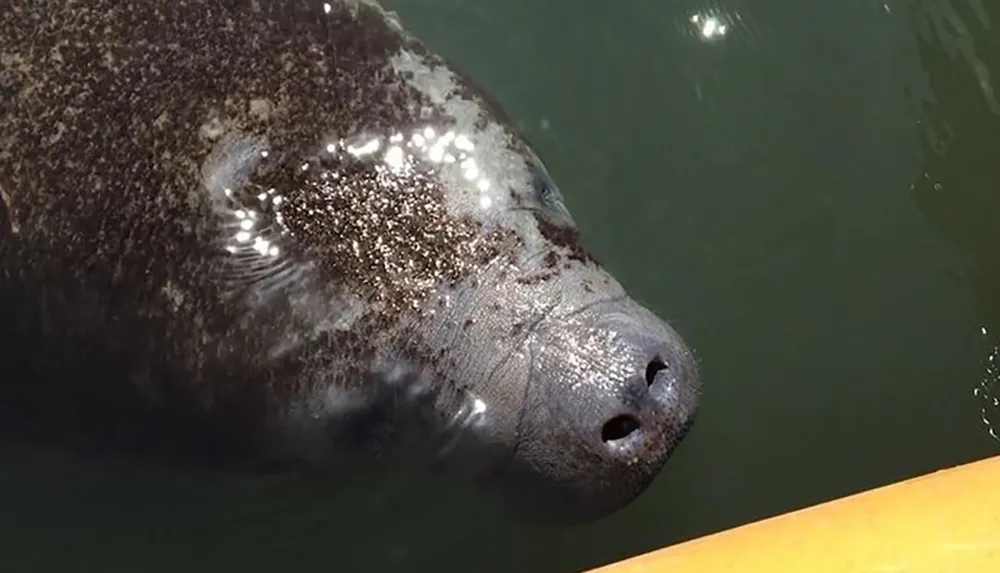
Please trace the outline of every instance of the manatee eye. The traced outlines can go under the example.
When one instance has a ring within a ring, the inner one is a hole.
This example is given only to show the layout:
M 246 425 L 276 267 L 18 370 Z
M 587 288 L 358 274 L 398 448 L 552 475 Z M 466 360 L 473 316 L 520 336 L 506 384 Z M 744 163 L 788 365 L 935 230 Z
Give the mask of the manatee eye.
M 537 199 L 544 207 L 555 207 L 562 208 L 563 204 L 563 199 L 558 189 L 548 174 L 540 164 L 534 164 L 531 168 L 532 185 Z
M 534 150 L 529 147 L 527 149 L 529 157 L 528 166 L 535 201 L 538 205 L 534 210 L 543 217 L 556 224 L 571 227 L 575 226 L 573 219 L 566 207 L 561 193 Z

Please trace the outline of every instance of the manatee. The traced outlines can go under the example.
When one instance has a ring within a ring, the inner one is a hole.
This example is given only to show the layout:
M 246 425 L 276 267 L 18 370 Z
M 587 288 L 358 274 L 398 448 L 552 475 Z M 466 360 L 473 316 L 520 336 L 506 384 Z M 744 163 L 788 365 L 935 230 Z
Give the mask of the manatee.
M 8 3 L 0 15 L 0 360 L 3 365 L 0 411 L 7 436 L 247 471 L 303 469 L 325 472 L 427 470 L 471 484 L 515 516 L 570 523 L 597 519 L 628 505 L 647 488 L 693 423 L 700 393 L 697 366 L 690 349 L 674 329 L 637 301 L 588 253 L 558 188 L 535 151 L 487 94 L 403 28 L 397 17 L 370 0 L 38 0 Z

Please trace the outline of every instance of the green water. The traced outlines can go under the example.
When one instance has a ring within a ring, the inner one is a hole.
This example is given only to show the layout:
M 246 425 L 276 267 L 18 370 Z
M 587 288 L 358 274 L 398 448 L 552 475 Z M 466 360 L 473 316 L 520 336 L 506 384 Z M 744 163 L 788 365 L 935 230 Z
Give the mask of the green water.
M 184 474 L 146 468 L 93 466 L 49 452 L 13 451 L 0 467 L 0 567 L 7 571 L 249 572 L 282 571 L 483 571 L 570 572 L 1000 451 L 984 420 L 1000 422 L 1000 411 L 990 402 L 1000 386 L 988 365 L 1000 328 L 1000 107 L 992 90 L 1000 67 L 1000 36 L 990 28 L 1000 15 L 996 0 L 924 0 L 808 2 L 789 0 L 573 0 L 393 0 L 408 25 L 492 92 L 539 148 L 595 254 L 642 300 L 670 318 L 697 351 L 706 383 L 701 420 L 653 488 L 626 511 L 589 526 L 563 530 L 517 527 L 441 484 L 341 483 L 281 476 L 266 480 Z M 709 16 L 725 26 L 725 34 L 705 38 Z

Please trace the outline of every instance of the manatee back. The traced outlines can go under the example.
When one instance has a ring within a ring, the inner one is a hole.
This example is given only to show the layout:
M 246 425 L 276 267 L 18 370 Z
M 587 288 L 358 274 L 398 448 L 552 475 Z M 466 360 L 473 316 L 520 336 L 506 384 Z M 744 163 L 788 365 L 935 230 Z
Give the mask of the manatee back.
M 0 405 L 6 425 L 38 435 L 76 435 L 77 429 L 135 451 L 175 450 L 184 456 L 202 449 L 218 460 L 220 448 L 240 455 L 255 451 L 308 369 L 338 370 L 338 347 L 364 345 L 366 340 L 328 340 L 312 355 L 291 352 L 275 359 L 274 352 L 305 320 L 279 301 L 248 310 L 220 277 L 220 222 L 204 183 L 206 161 L 224 145 L 224 134 L 268 132 L 269 147 L 297 154 L 327 135 L 403 124 L 417 120 L 422 97 L 385 74 L 385 59 L 406 40 L 380 10 L 353 2 L 322 3 L 301 1 L 205 2 L 198 0 L 150 0 L 139 2 L 42 0 L 0 10 L 0 265 Z M 343 384 L 361 383 L 345 373 Z

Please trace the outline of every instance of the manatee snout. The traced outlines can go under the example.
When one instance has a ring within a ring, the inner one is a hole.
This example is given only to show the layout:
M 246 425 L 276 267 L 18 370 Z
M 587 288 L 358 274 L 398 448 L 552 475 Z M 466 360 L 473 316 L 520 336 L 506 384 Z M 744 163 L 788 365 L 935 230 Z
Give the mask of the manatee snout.
M 542 322 L 528 344 L 531 364 L 526 399 L 515 456 L 500 477 L 515 499 L 515 510 L 529 518 L 551 522 L 583 522 L 603 517 L 626 506 L 647 489 L 693 424 L 697 409 L 699 385 L 696 363 L 687 345 L 669 325 L 628 297 L 612 300 Z

